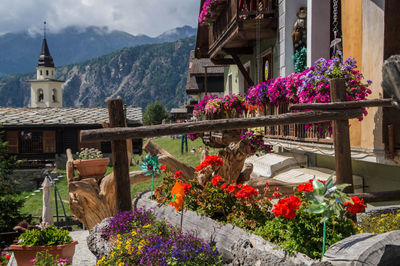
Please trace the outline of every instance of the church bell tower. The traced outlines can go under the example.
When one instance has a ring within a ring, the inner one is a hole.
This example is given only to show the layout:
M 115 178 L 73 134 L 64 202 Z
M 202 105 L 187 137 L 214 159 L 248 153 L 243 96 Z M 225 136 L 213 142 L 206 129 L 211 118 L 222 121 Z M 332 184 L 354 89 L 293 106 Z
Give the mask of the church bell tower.
M 44 22 L 44 39 L 43 37 L 41 52 L 39 56 L 37 65 L 36 70 L 36 80 L 30 80 L 31 88 L 31 107 L 40 107 L 44 108 L 49 107 L 62 107 L 62 87 L 63 81 L 57 80 L 55 78 L 55 68 L 54 63 L 47 44 L 46 35 L 46 22 Z

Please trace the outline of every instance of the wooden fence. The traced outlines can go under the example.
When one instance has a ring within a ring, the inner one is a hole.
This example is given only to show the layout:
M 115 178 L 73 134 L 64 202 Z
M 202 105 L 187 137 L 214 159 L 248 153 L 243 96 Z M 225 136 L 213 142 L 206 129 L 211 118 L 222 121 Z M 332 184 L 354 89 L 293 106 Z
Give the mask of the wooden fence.
M 349 124 L 348 120 L 362 115 L 361 107 L 374 106 L 386 106 L 391 105 L 389 100 L 345 102 L 345 84 L 343 79 L 333 79 L 331 83 L 331 97 L 333 103 L 300 105 L 301 110 L 319 109 L 314 111 L 295 113 L 290 113 L 251 118 L 246 118 L 211 120 L 178 124 L 147 126 L 132 128 L 124 128 L 123 104 L 121 99 L 112 99 L 108 101 L 109 110 L 110 128 L 87 130 L 81 131 L 81 142 L 112 141 L 113 164 L 117 190 L 116 202 L 119 211 L 131 210 L 131 201 L 129 181 L 129 172 L 126 149 L 126 139 L 136 139 L 172 135 L 232 129 L 240 129 L 269 126 L 333 121 L 333 133 L 336 167 L 336 184 L 346 183 L 353 184 L 352 178 L 351 155 L 349 133 Z M 400 200 L 400 191 L 352 194 L 364 199 L 368 202 L 377 201 Z M 346 192 L 352 193 L 354 188 L 350 187 Z M 290 106 L 291 110 L 296 110 L 295 106 Z

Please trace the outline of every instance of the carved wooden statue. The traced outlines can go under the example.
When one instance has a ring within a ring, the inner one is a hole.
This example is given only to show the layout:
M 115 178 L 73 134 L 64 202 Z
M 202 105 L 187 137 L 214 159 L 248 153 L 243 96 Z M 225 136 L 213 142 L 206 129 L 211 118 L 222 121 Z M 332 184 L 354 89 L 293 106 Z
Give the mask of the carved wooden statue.
M 294 51 L 295 51 L 300 48 L 307 45 L 307 20 L 306 22 L 307 14 L 307 9 L 303 7 L 297 12 L 297 19 L 294 25 L 294 27 L 292 33 L 293 47 Z

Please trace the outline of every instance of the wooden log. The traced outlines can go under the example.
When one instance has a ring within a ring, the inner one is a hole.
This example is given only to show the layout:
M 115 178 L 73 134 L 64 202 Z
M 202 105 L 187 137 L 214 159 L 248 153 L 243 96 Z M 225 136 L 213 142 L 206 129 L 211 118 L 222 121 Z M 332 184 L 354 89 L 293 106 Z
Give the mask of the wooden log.
M 130 192 L 129 167 L 130 162 L 128 161 L 126 140 L 112 140 L 112 145 L 113 174 L 114 174 L 116 186 L 116 203 L 117 211 L 127 211 L 132 209 L 132 202 Z M 108 99 L 108 107 L 110 126 L 111 128 L 116 127 L 123 127 L 126 125 L 126 121 L 123 108 L 123 103 L 122 99 Z
M 289 104 L 289 111 L 300 110 L 347 110 L 352 108 L 373 107 L 393 107 L 393 99 L 372 99 L 370 100 L 353 101 L 343 102 L 320 103 L 298 104 Z
M 349 131 L 349 121 L 346 119 L 341 119 L 339 120 L 334 120 L 333 125 L 333 135 L 335 155 L 336 181 L 335 179 L 336 184 L 345 184 L 343 183 L 351 184 L 351 187 L 347 187 L 344 191 L 348 193 L 354 192 L 353 185 L 352 169 L 351 160 L 351 153 Z M 345 80 L 343 79 L 333 79 L 330 81 L 331 95 L 331 100 L 334 102 L 342 101 L 346 101 Z
M 400 201 L 400 190 L 396 190 L 398 191 L 390 191 L 378 192 L 358 193 L 349 194 L 349 196 L 356 196 L 363 200 L 367 203 L 374 202 L 396 201 Z
M 251 163 L 245 163 L 243 168 L 237 180 L 237 183 L 241 184 L 249 180 L 250 180 L 250 176 L 253 171 L 253 164 Z
M 158 159 L 160 163 L 166 165 L 168 170 L 174 173 L 178 171 L 182 171 L 184 176 L 191 179 L 194 178 L 195 168 L 194 168 L 183 163 L 176 159 L 176 158 L 156 144 L 149 139 L 150 140 L 147 140 L 143 147 L 143 150 L 149 153 L 153 156 L 158 156 Z
M 242 171 L 244 164 L 245 160 L 250 153 L 250 148 L 247 141 L 242 140 L 237 143 L 231 143 L 226 149 L 218 151 L 218 155 L 223 161 L 223 165 L 215 172 L 219 175 L 229 184 L 236 183 Z
M 85 143 L 104 141 L 130 139 L 137 139 L 171 135 L 194 133 L 198 133 L 210 131 L 215 131 L 223 129 L 238 129 L 258 127 L 299 123 L 297 124 L 329 121 L 339 119 L 348 119 L 360 117 L 362 114 L 361 108 L 352 110 L 322 111 L 303 112 L 295 113 L 290 113 L 249 118 L 239 118 L 211 120 L 174 124 L 157 125 L 131 128 L 111 128 L 87 130 L 81 131 L 81 141 Z

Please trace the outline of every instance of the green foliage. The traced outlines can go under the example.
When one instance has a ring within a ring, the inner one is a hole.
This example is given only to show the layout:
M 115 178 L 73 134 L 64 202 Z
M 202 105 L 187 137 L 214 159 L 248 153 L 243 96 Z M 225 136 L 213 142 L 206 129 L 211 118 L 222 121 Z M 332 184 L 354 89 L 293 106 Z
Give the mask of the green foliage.
M 84 160 L 93 159 L 102 158 L 103 156 L 102 152 L 100 150 L 93 148 L 84 148 L 86 149 L 82 149 L 81 152 L 77 152 L 76 155 L 78 156 L 78 160 Z
M 291 220 L 280 217 L 267 221 L 263 226 L 257 228 L 254 233 L 278 245 L 291 254 L 295 251 L 303 253 L 314 259 L 320 258 L 322 253 L 323 231 L 323 225 L 320 221 L 322 216 L 316 214 L 310 213 L 305 210 L 310 206 L 303 203 L 296 213 L 296 217 Z M 355 233 L 355 229 L 352 220 L 344 216 L 340 217 L 335 216 L 326 221 L 326 246 L 327 248 L 333 244 Z
M 361 221 L 357 228 L 358 232 L 361 233 L 371 233 L 375 234 L 379 233 L 383 233 L 396 230 L 400 230 L 400 210 L 397 210 L 397 212 L 387 213 L 382 214 L 378 216 L 364 216 Z
M 307 67 L 307 50 L 305 46 L 304 46 L 299 49 L 297 49 L 293 57 L 294 63 L 294 69 L 295 73 L 299 73 L 304 71 Z
M 4 232 L 11 231 L 14 226 L 23 219 L 23 217 L 20 210 L 23 205 L 24 201 L 17 197 L 19 193 L 16 188 L 17 184 L 14 179 L 11 178 L 12 170 L 17 167 L 18 164 L 14 156 L 9 156 L 7 148 L 7 142 L 3 141 L 3 134 L 4 133 L 0 132 L 0 211 L 0 232 Z
M 145 113 L 144 111 L 143 117 L 143 121 L 144 125 L 154 125 L 161 124 L 163 119 L 166 119 L 170 116 L 164 107 L 161 102 L 155 102 L 146 106 Z
M 70 243 L 73 241 L 69 234 L 67 230 L 58 229 L 54 226 L 49 226 L 41 230 L 36 229 L 28 230 L 19 237 L 20 245 L 25 246 L 36 246 L 51 245 L 49 246 L 58 245 L 62 245 Z

